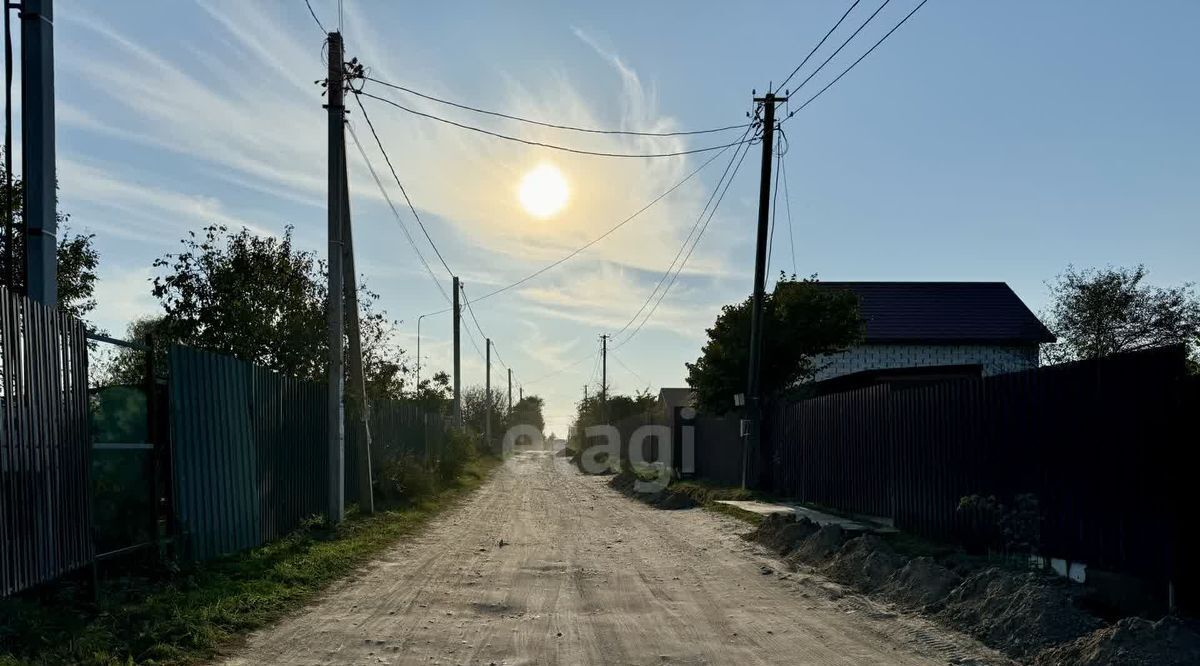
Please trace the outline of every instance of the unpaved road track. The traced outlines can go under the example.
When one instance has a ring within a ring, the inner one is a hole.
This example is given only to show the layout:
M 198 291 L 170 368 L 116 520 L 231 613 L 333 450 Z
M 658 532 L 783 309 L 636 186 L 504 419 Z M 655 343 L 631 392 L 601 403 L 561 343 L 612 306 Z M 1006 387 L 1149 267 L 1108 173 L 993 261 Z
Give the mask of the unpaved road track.
M 538 452 L 516 455 L 467 501 L 295 616 L 253 636 L 229 664 L 891 664 L 1008 663 L 970 639 L 874 604 L 818 576 L 786 572 L 777 559 L 738 536 L 748 530 L 741 522 L 701 510 L 667 511 L 649 507 L 608 489 L 605 478 L 580 475 L 562 458 Z

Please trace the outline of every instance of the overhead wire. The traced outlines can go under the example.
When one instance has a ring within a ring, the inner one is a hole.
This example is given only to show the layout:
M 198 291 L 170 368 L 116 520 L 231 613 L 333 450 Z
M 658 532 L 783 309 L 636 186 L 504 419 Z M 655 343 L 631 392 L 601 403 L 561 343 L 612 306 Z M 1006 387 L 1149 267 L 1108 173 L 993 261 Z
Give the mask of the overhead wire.
M 855 0 L 837 21 L 788 76 L 778 87 L 778 89 L 785 89 L 786 85 L 795 75 L 811 58 L 816 52 L 842 23 L 859 3 L 862 0 Z
M 688 234 L 682 242 L 675 256 L 650 294 L 636 313 L 615 333 L 614 337 L 619 336 L 631 326 L 644 311 L 654 297 L 670 275 L 704 218 L 705 214 L 720 190 L 721 186 L 738 156 L 737 151 L 731 157 L 717 183 Z
M 925 5 L 928 0 L 923 0 L 917 5 L 902 19 L 890 30 L 885 34 L 869 49 L 819 91 L 808 99 L 796 109 L 788 113 L 788 118 L 805 108 L 836 83 L 863 60 L 868 56 L 906 22 L 919 10 Z
M 635 212 L 611 227 L 603 233 L 568 253 L 559 259 L 511 283 L 488 292 L 475 300 L 481 301 L 514 288 L 531 280 L 567 261 L 604 239 L 635 219 L 690 180 L 723 154 L 723 150 L 708 159 L 697 168 Z
M 435 285 L 447 302 L 451 302 L 451 298 L 429 265 L 396 208 L 357 136 L 352 123 L 346 123 L 352 139 L 371 175 L 410 245 L 413 249 L 425 270 Z
M 649 137 L 667 137 L 697 135 L 715 133 L 748 127 L 746 123 L 700 130 L 659 132 L 599 129 L 545 122 L 477 107 L 456 102 L 418 91 L 414 89 L 385 81 L 369 76 L 364 76 L 366 80 L 438 103 L 477 113 L 548 128 L 585 133 L 607 135 L 619 135 Z
M 411 212 L 432 248 L 449 275 L 453 277 L 455 273 L 451 270 L 429 233 L 411 201 L 406 190 L 401 182 L 376 130 L 355 90 L 351 91 L 355 93 L 355 100 L 391 172 L 395 181 L 403 195 Z
M 619 153 L 587 150 L 521 138 L 454 121 L 407 107 L 392 100 L 363 91 L 356 91 L 356 94 L 374 99 L 414 115 L 496 138 L 532 146 L 545 148 L 575 154 L 591 156 L 615 158 L 668 158 L 714 151 L 738 145 L 738 142 L 685 150 L 657 153 Z
M 323 34 L 328 34 L 328 32 L 325 28 L 313 9 L 312 5 L 310 0 L 304 0 L 310 14 Z
M 786 161 L 781 161 L 780 166 L 780 171 L 783 182 L 785 204 L 785 208 L 787 216 L 789 240 L 792 261 L 793 275 L 797 274 L 797 267 L 795 251 L 792 214 L 790 207 L 790 193 L 788 189 L 788 182 L 786 174 Z
M 732 173 L 726 182 L 722 191 L 705 222 L 671 280 L 662 292 L 654 306 L 641 321 L 636 328 L 623 340 L 614 345 L 613 349 L 619 349 L 633 339 L 655 313 L 684 269 L 688 260 L 698 245 L 702 237 L 734 179 L 749 151 L 748 146 L 742 153 Z
M 789 95 L 801 89 L 827 65 L 846 46 L 892 1 L 890 0 L 884 0 L 880 6 L 847 38 L 814 70 L 793 90 L 789 91 Z

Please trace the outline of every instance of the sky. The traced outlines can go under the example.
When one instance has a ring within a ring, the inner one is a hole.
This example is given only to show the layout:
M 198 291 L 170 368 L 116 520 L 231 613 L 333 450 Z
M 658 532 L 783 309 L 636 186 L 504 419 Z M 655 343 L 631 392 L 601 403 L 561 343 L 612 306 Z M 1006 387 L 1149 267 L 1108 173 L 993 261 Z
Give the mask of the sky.
M 983 280 L 1008 282 L 1035 312 L 1046 306 L 1046 283 L 1068 267 L 1147 265 L 1152 283 L 1170 285 L 1197 280 L 1200 202 L 1199 4 L 1183 0 L 1148 3 L 1073 0 L 992 2 L 932 0 L 856 68 L 783 126 L 790 224 L 781 194 L 770 268 L 830 280 Z M 150 290 L 154 259 L 177 250 L 182 236 L 213 222 L 278 235 L 290 224 L 301 248 L 325 254 L 326 122 L 320 88 L 323 36 L 302 0 L 262 2 L 60 2 L 55 7 L 57 128 L 60 204 L 75 231 L 94 233 L 101 258 L 94 323 L 119 335 L 131 319 L 158 311 Z M 850 4 L 841 0 L 761 4 L 701 2 L 505 3 L 406 3 L 347 0 L 340 20 L 348 57 L 358 57 L 377 78 L 464 103 L 561 124 L 642 131 L 693 130 L 744 123 L 754 95 L 782 81 Z M 614 159 L 563 153 L 466 132 L 365 98 L 366 109 L 429 234 L 471 298 L 503 286 L 561 257 L 638 211 L 704 163 L 714 152 L 655 159 Z M 599 335 L 620 332 L 652 293 L 709 199 L 731 154 L 727 152 L 614 233 L 551 271 L 473 306 L 480 324 L 523 392 L 546 398 L 547 430 L 563 434 L 586 383 L 597 389 Z M 751 290 L 760 156 L 753 146 L 680 276 L 644 326 L 630 325 L 612 343 L 607 375 L 614 394 L 681 385 L 722 305 L 743 299 Z M 450 279 L 404 204 L 358 108 L 351 102 L 350 123 L 400 215 L 394 215 L 349 136 L 347 146 L 358 268 L 398 326 L 397 341 L 414 355 L 420 318 L 422 374 L 450 367 L 450 321 L 444 310 Z M 578 134 L 478 116 L 366 82 L 367 91 L 420 110 L 526 139 L 606 152 L 675 152 L 733 142 L 738 133 L 658 138 Z M 917 3 L 895 0 L 780 111 L 794 110 L 861 54 Z M 521 176 L 546 163 L 560 170 L 571 192 L 566 208 L 546 220 L 529 215 L 516 199 Z M 790 84 L 795 86 L 879 5 L 866 0 Z M 463 340 L 464 385 L 483 384 L 482 337 Z M 340 24 L 336 1 L 311 0 L 316 16 L 331 30 Z M 429 265 L 432 279 L 404 235 L 407 228 Z M 504 366 L 498 366 L 492 382 L 504 388 Z

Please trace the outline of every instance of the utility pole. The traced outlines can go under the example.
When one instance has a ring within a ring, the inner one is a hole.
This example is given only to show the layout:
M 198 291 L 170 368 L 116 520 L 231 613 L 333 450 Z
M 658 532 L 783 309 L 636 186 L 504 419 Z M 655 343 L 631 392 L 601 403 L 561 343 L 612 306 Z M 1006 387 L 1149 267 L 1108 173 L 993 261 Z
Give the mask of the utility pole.
M 485 338 L 486 357 L 485 362 L 486 369 L 485 376 L 486 415 L 485 424 L 485 441 L 489 451 L 491 450 L 492 442 L 491 424 L 492 410 L 492 399 L 490 379 L 491 359 L 491 342 L 490 338 Z
M 601 335 L 602 347 L 602 373 L 601 396 L 601 412 L 602 420 L 607 423 L 607 341 L 609 337 L 606 333 Z
M 351 414 L 356 428 L 358 460 L 357 479 L 359 488 L 358 501 L 359 509 L 369 514 L 374 513 L 371 460 L 371 433 L 369 424 L 370 406 L 366 399 L 357 290 L 357 285 L 348 180 L 345 159 L 342 163 L 343 222 L 345 309 L 349 317 L 347 325 Z
M 49 306 L 57 306 L 56 170 L 53 41 L 53 0 L 24 0 L 19 14 L 21 21 L 21 48 L 22 166 L 24 197 L 23 219 L 25 224 L 26 272 L 27 295 L 36 301 Z
M 508 412 L 511 416 L 512 410 L 512 372 L 511 368 L 507 368 L 508 384 L 507 398 L 508 406 Z
M 523 401 L 523 387 L 519 387 L 518 389 L 519 393 L 519 402 Z
M 452 276 L 453 290 L 452 308 L 453 312 L 453 370 L 454 374 L 453 387 L 453 412 L 455 421 L 459 428 L 463 426 L 461 395 L 461 360 L 460 329 L 461 317 L 460 294 L 460 282 L 457 276 Z
M 328 118 L 328 291 L 327 315 L 328 337 L 328 468 L 329 476 L 328 519 L 333 524 L 340 523 L 344 517 L 344 440 L 343 417 L 344 364 L 343 351 L 343 269 L 342 216 L 344 201 L 342 172 L 344 168 L 344 94 L 343 47 L 341 35 L 335 31 L 328 34 L 327 108 Z
M 764 109 L 760 193 L 757 234 L 749 365 L 746 398 L 750 427 L 742 452 L 743 462 L 743 488 L 746 484 L 748 456 L 751 449 L 757 453 L 761 465 L 767 452 L 760 450 L 761 442 L 760 432 L 761 420 L 760 373 L 762 342 L 762 323 L 769 224 L 769 215 L 771 172 L 773 153 L 774 115 L 776 103 L 786 101 L 786 97 L 777 97 L 769 91 L 764 98 L 755 98 L 754 101 L 762 103 Z

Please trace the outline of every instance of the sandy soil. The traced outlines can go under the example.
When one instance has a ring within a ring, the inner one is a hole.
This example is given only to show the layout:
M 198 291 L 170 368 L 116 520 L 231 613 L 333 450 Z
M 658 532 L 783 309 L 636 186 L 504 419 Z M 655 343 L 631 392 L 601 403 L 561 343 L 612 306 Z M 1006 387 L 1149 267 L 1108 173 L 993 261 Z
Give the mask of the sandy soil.
M 972 640 L 863 598 L 819 576 L 788 573 L 780 561 L 739 536 L 749 530 L 744 523 L 698 509 L 668 512 L 647 506 L 607 488 L 605 478 L 579 475 L 565 459 L 542 453 L 520 453 L 469 500 L 300 613 L 270 629 L 251 636 L 246 647 L 226 664 L 885 664 L 1010 663 Z

